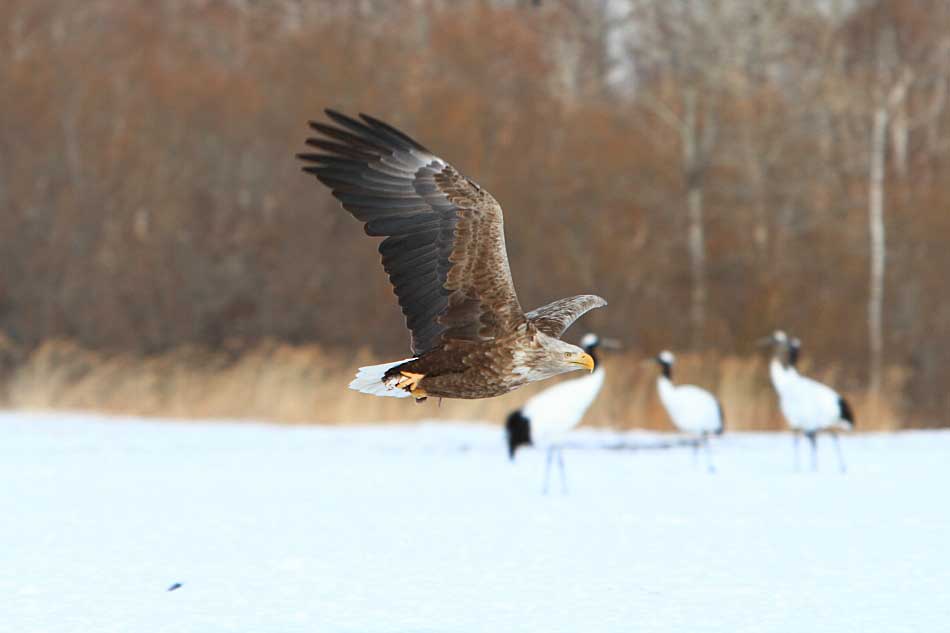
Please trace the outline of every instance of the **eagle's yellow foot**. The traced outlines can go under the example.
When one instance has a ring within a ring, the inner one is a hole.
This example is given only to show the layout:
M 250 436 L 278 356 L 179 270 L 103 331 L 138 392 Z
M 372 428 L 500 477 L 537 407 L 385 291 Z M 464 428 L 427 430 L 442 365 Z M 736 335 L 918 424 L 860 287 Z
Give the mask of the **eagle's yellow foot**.
M 400 389 L 403 389 L 410 392 L 414 396 L 418 398 L 426 397 L 426 392 L 417 385 L 425 375 L 416 373 L 400 371 L 400 373 L 403 377 L 399 379 L 395 386 Z

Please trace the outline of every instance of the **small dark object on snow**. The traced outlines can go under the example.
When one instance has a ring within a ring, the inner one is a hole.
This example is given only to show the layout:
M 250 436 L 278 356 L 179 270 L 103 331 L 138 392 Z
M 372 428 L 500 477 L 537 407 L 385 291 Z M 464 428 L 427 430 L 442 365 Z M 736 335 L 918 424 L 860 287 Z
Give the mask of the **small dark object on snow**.
M 182 584 L 177 582 L 173 584 L 166 590 L 170 592 L 174 591 L 180 588 Z

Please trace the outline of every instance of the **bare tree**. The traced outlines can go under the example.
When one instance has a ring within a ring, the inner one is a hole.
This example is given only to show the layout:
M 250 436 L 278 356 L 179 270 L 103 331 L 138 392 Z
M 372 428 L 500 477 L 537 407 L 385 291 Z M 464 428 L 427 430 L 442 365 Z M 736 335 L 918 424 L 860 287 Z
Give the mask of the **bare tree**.
M 229 0 L 225 2 L 8 0 L 0 4 L 0 332 L 28 352 L 52 338 L 140 354 L 192 346 L 242 351 L 266 340 L 394 352 L 406 344 L 391 290 L 359 229 L 293 162 L 311 120 L 326 106 L 372 113 L 403 128 L 492 191 L 505 208 L 510 260 L 526 305 L 544 303 L 553 293 L 595 288 L 612 302 L 591 324 L 625 336 L 632 350 L 645 351 L 692 338 L 711 373 L 727 355 L 752 355 L 751 340 L 775 325 L 794 330 L 869 416 L 871 405 L 860 397 L 866 386 L 881 392 L 881 411 L 898 402 L 922 419 L 945 419 L 950 350 L 926 341 L 950 338 L 950 303 L 944 276 L 950 265 L 950 124 L 949 3 L 939 0 L 613 0 L 540 2 L 513 0 L 359 0 Z M 761 386 L 755 371 L 748 376 L 749 394 Z
M 636 28 L 628 49 L 636 69 L 637 101 L 648 109 L 661 124 L 656 145 L 664 145 L 670 131 L 679 147 L 679 169 L 683 184 L 691 285 L 689 315 L 692 346 L 701 348 L 705 331 L 707 304 L 707 286 L 704 208 L 706 176 L 712 162 L 718 138 L 719 126 L 717 107 L 718 80 L 723 51 L 713 48 L 718 40 L 704 37 L 709 28 L 707 8 L 712 14 L 714 7 L 700 7 L 687 0 L 640 0 L 631 13 Z
M 723 161 L 724 111 L 741 96 L 748 96 L 752 84 L 766 78 L 774 71 L 782 41 L 775 31 L 787 12 L 786 3 L 747 3 L 734 0 L 717 0 L 699 3 L 688 0 L 635 0 L 631 14 L 633 26 L 629 47 L 636 73 L 636 102 L 648 109 L 662 125 L 655 133 L 661 135 L 656 142 L 661 145 L 669 142 L 661 136 L 671 131 L 679 150 L 679 168 L 683 185 L 691 286 L 689 316 L 693 348 L 702 348 L 706 331 L 708 288 L 706 241 L 706 201 L 710 169 Z M 746 165 L 753 167 L 753 186 L 761 190 L 765 187 L 762 157 L 746 155 Z M 753 235 L 763 242 L 763 211 Z
M 842 47 L 835 57 L 843 63 L 836 76 L 851 88 L 844 102 L 848 118 L 867 122 L 867 137 L 858 156 L 863 158 L 867 176 L 867 206 L 869 267 L 867 315 L 868 349 L 868 382 L 875 409 L 882 386 L 885 348 L 885 297 L 888 250 L 886 208 L 887 196 L 888 158 L 891 156 L 897 176 L 905 176 L 908 168 L 909 138 L 910 132 L 942 114 L 948 70 L 945 64 L 950 48 L 946 27 L 950 15 L 944 3 L 921 2 L 910 6 L 890 0 L 871 0 L 860 4 L 848 19 L 838 46 Z M 912 112 L 911 95 L 920 95 L 916 112 Z

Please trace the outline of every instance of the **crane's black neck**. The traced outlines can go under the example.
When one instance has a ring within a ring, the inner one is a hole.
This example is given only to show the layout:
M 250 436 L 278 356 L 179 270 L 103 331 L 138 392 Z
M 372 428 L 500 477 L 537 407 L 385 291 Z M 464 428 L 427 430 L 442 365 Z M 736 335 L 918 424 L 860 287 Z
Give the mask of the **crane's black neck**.
M 591 356 L 594 362 L 595 369 L 599 367 L 600 359 L 596 351 L 597 345 L 588 345 L 583 348 L 586 353 Z
M 668 380 L 672 381 L 672 365 L 669 363 L 660 361 L 662 375 L 668 379 Z
M 800 348 L 797 346 L 790 346 L 788 350 L 788 365 L 793 368 L 795 368 L 799 357 Z
M 506 422 L 506 433 L 509 451 L 509 457 L 513 460 L 516 452 L 519 447 L 525 445 L 532 445 L 532 441 L 530 420 L 524 416 L 522 410 L 518 409 L 510 414 Z

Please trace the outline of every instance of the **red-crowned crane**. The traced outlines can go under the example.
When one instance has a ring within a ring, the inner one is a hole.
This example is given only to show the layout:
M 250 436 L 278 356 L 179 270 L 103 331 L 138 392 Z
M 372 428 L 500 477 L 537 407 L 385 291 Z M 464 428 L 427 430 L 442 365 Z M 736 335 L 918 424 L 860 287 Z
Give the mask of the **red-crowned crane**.
M 710 392 L 693 385 L 674 385 L 672 376 L 675 357 L 671 352 L 664 350 L 654 358 L 661 368 L 661 374 L 658 378 L 657 385 L 660 399 L 675 427 L 683 432 L 697 437 L 697 441 L 694 445 L 694 463 L 700 443 L 704 448 L 707 456 L 707 467 L 710 473 L 714 471 L 709 444 L 709 436 L 722 434 L 724 427 L 724 416 L 720 403 Z

